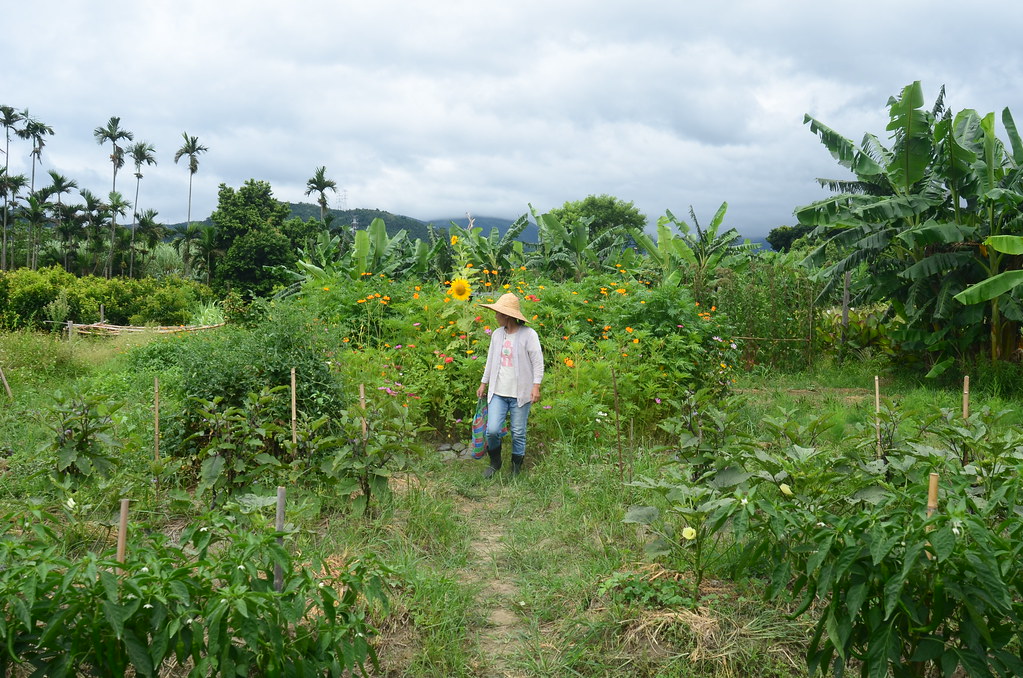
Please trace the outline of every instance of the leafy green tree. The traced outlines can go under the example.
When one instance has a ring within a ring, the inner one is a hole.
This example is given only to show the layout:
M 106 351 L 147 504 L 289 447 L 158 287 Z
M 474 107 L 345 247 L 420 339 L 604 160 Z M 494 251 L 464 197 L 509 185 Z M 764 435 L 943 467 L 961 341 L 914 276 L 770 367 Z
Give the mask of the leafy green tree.
M 116 191 L 116 174 L 125 163 L 124 150 L 119 144 L 124 141 L 130 141 L 134 139 L 133 133 L 120 127 L 120 117 L 112 116 L 108 121 L 105 127 L 100 126 L 94 129 L 94 137 L 98 144 L 102 145 L 109 142 L 111 146 L 110 160 L 113 168 L 111 192 Z
M 176 163 L 183 157 L 188 157 L 189 179 L 188 204 L 187 213 L 187 222 L 191 224 L 192 181 L 194 176 L 198 171 L 199 165 L 198 156 L 208 151 L 207 147 L 199 143 L 197 136 L 189 136 L 187 132 L 183 132 L 184 144 L 175 152 L 174 161 Z
M 766 240 L 773 250 L 784 253 L 789 252 L 794 242 L 805 236 L 814 230 L 813 226 L 802 225 L 790 226 L 784 225 L 775 228 L 770 231 L 766 237 Z
M 233 291 L 252 296 L 262 296 L 269 293 L 275 285 L 283 283 L 286 276 L 280 270 L 272 270 L 266 267 L 293 265 L 297 259 L 295 248 L 283 230 L 290 213 L 288 206 L 274 198 L 269 182 L 250 179 L 236 190 L 221 183 L 218 198 L 218 207 L 211 216 L 216 229 L 216 246 L 224 253 L 221 260 L 213 264 L 211 282 L 216 289 L 223 292 Z
M 567 201 L 559 208 L 552 209 L 549 213 L 566 225 L 576 223 L 579 219 L 592 218 L 588 225 L 589 235 L 594 237 L 609 229 L 617 229 L 629 232 L 637 229 L 642 230 L 646 227 L 647 219 L 631 202 L 627 202 L 613 196 L 604 194 L 597 196 L 591 195 L 580 201 Z
M 1019 185 L 1023 146 L 1007 108 L 1002 119 L 1011 143 L 1011 154 L 995 134 L 994 113 L 982 117 L 969 108 L 953 116 L 944 106 L 944 90 L 931 110 L 924 109 L 922 88 L 917 81 L 888 101 L 892 144 L 889 149 L 869 133 L 859 146 L 809 116 L 804 119 L 840 164 L 855 175 L 854 182 L 818 181 L 838 194 L 796 210 L 800 224 L 812 226 L 824 242 L 806 261 L 816 265 L 825 249 L 836 244 L 848 254 L 818 274 L 832 288 L 846 271 L 866 270 L 865 301 L 890 301 L 894 313 L 907 321 L 898 336 L 907 350 L 928 351 L 935 363 L 932 375 L 946 369 L 956 359 L 980 351 L 986 328 L 991 360 L 1009 357 L 1014 350 L 1023 308 L 1015 295 L 997 295 L 986 304 L 960 305 L 954 297 L 971 285 L 1019 265 L 1010 255 L 981 245 L 986 238 L 1021 231 L 1019 206 L 1023 198 Z
M 270 295 L 275 288 L 290 281 L 292 277 L 284 270 L 293 267 L 297 259 L 286 236 L 276 229 L 257 229 L 236 237 L 221 260 L 216 263 L 215 276 L 212 281 L 213 288 L 224 294 L 234 291 L 246 297 L 261 297 Z
M 132 145 L 129 151 L 135 167 L 136 188 L 131 238 L 129 270 L 129 277 L 134 277 L 135 243 L 135 236 L 139 219 L 139 205 L 138 201 L 141 181 L 143 177 L 142 170 L 142 165 L 156 165 L 155 148 L 150 142 L 140 141 Z
M 335 181 L 326 178 L 325 173 L 326 169 L 325 166 L 321 166 L 316 169 L 313 177 L 307 181 L 307 188 L 305 195 L 310 195 L 313 193 L 318 193 L 318 203 L 320 207 L 320 220 L 325 223 L 328 208 L 328 204 L 325 192 L 329 190 L 337 192 L 337 186 Z

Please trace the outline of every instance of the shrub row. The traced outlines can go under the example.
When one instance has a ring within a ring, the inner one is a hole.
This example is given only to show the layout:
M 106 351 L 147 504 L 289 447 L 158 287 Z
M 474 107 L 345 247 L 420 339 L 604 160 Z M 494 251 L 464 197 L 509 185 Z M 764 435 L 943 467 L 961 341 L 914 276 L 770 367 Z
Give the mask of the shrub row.
M 51 329 L 56 325 L 71 321 L 82 323 L 96 322 L 101 319 L 100 309 L 102 304 L 104 320 L 114 324 L 143 325 L 147 324 L 176 325 L 189 323 L 192 309 L 197 303 L 207 303 L 213 299 L 213 293 L 203 285 L 176 277 L 135 279 L 116 278 L 108 279 L 92 276 L 78 277 L 57 266 L 36 270 L 20 269 L 0 273 L 0 329 Z

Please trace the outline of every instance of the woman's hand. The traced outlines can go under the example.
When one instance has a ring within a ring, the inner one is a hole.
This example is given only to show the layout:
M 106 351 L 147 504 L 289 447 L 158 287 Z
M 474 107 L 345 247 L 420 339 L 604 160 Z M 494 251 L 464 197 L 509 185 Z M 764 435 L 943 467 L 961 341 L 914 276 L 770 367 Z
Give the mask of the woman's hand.
M 531 402 L 535 403 L 540 400 L 540 384 L 534 384 L 532 388 L 531 398 Z
M 477 390 L 477 399 L 481 399 L 486 395 L 487 391 L 487 384 L 482 382 Z

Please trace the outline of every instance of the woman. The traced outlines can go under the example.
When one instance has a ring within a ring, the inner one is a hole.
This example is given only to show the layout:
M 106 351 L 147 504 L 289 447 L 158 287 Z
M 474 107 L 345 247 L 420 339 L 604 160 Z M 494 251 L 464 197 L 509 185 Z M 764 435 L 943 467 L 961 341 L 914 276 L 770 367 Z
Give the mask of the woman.
M 518 475 L 521 471 L 525 453 L 526 426 L 531 405 L 540 399 L 540 386 L 544 373 L 543 356 L 537 332 L 526 325 L 526 320 L 521 311 L 518 296 L 506 292 L 494 304 L 480 304 L 495 311 L 498 327 L 493 333 L 484 372 L 477 393 L 477 398 L 488 397 L 487 447 L 491 465 L 482 474 L 489 479 L 502 467 L 501 434 L 506 419 L 510 414 L 510 429 L 512 444 L 512 476 Z

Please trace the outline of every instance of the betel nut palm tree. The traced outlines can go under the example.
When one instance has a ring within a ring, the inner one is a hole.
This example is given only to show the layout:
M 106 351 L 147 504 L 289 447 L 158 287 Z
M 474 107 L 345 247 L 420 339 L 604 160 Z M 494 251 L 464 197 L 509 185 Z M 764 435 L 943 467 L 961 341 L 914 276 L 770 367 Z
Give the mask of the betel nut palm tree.
M 52 127 L 32 117 L 27 109 L 20 113 L 24 126 L 15 132 L 20 138 L 32 141 L 32 148 L 30 152 L 32 159 L 32 167 L 29 190 L 30 194 L 34 192 L 35 167 L 37 162 L 41 162 L 42 149 L 45 145 L 45 137 L 54 135 L 54 131 Z
M 133 133 L 120 127 L 120 117 L 112 116 L 105 127 L 97 127 L 94 131 L 94 137 L 99 145 L 109 142 L 112 147 L 110 158 L 113 168 L 111 192 L 116 191 L 116 178 L 118 170 L 124 165 L 124 150 L 119 144 L 123 141 L 132 141 L 134 137 Z
M 76 180 L 70 179 L 60 174 L 54 170 L 50 170 L 49 174 L 52 183 L 46 190 L 50 196 L 56 196 L 55 215 L 56 227 L 59 232 L 63 231 L 64 221 L 64 205 L 61 196 L 79 188 Z M 65 268 L 67 268 L 67 257 L 65 252 Z
M 203 153 L 208 151 L 207 147 L 199 143 L 197 136 L 189 136 L 186 130 L 183 134 L 184 144 L 175 152 L 174 161 L 176 163 L 183 157 L 188 157 L 189 177 L 188 205 L 187 212 L 187 224 L 191 224 L 192 179 L 197 172 L 199 165 L 198 156 Z
M 310 195 L 314 192 L 319 194 L 318 203 L 320 207 L 321 221 L 325 223 L 328 204 L 326 197 L 326 191 L 331 190 L 337 193 L 337 186 L 335 181 L 326 178 L 325 173 L 325 166 L 321 166 L 316 169 L 313 177 L 307 181 L 307 188 L 305 195 Z
M 142 169 L 143 164 L 156 165 L 155 148 L 151 143 L 141 141 L 133 144 L 129 151 L 135 166 L 136 190 L 133 214 L 133 222 L 131 234 L 129 269 L 129 277 L 133 277 L 134 273 L 135 245 L 135 237 L 138 226 L 139 216 L 138 200 L 141 180 L 143 178 Z
M 9 159 L 10 137 L 11 132 L 22 119 L 21 113 L 9 105 L 0 105 L 0 124 L 4 127 L 5 135 L 4 168 L 0 178 L 5 184 L 0 188 L 3 192 L 4 199 L 3 210 L 3 220 L 2 243 L 0 247 L 0 270 L 7 270 L 7 243 L 9 194 L 14 193 L 8 185 L 9 175 Z

